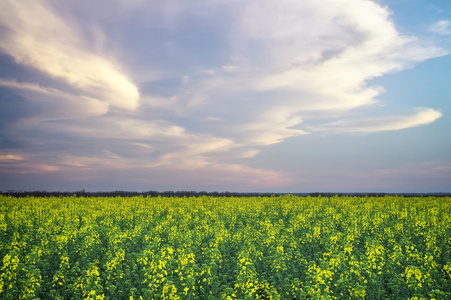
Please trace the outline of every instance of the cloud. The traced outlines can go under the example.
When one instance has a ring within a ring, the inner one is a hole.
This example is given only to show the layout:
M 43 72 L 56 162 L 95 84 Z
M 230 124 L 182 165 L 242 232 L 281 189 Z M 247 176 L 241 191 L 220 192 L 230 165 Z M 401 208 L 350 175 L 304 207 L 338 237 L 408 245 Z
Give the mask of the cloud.
M 218 66 L 212 75 L 192 79 L 188 87 L 190 92 L 176 96 L 184 103 L 189 103 L 190 107 L 208 107 L 210 114 L 219 111 L 217 118 L 233 120 L 229 129 L 240 127 L 241 136 L 248 134 L 248 143 L 266 145 L 280 142 L 289 137 L 305 134 L 309 130 L 303 130 L 303 120 L 317 113 L 346 116 L 351 110 L 376 104 L 383 88 L 368 85 L 369 80 L 410 67 L 416 63 L 447 54 L 444 49 L 426 44 L 413 37 L 400 35 L 390 17 L 390 10 L 371 1 L 349 0 L 345 1 L 324 1 L 320 3 L 311 3 L 306 1 L 262 2 L 249 1 L 244 3 L 231 2 L 230 6 L 239 6 L 225 11 L 231 12 L 230 53 L 229 59 Z M 233 75 L 229 69 L 223 66 L 233 66 Z M 228 111 L 229 115 L 225 117 L 223 111 Z
M 0 3 L 0 23 L 4 28 L 1 33 L 0 48 L 3 52 L 13 57 L 17 63 L 34 68 L 79 90 L 84 95 L 88 97 L 97 97 L 110 104 L 123 109 L 135 110 L 139 103 L 139 93 L 137 88 L 126 75 L 121 72 L 119 66 L 115 65 L 113 61 L 92 51 L 76 29 L 83 25 L 80 23 L 71 24 L 61 16 L 45 1 L 20 2 L 7 0 Z
M 319 131 L 338 132 L 372 132 L 389 131 L 400 130 L 413 127 L 430 124 L 442 116 L 442 113 L 436 110 L 429 108 L 416 108 L 417 112 L 413 115 L 397 116 L 396 115 L 379 117 L 374 117 L 357 120 L 341 120 L 324 125 Z
M 60 169 L 53 164 L 47 164 L 36 161 L 34 161 L 32 155 L 6 154 L 0 154 L 0 173 L 15 174 L 34 174 L 39 173 L 54 172 Z
M 451 34 L 450 26 L 451 24 L 449 20 L 441 20 L 432 24 L 429 28 L 430 31 L 434 33 L 445 35 L 447 35 Z
M 77 118 L 93 116 L 100 116 L 106 114 L 109 108 L 109 105 L 101 100 L 90 97 L 68 93 L 62 91 L 54 88 L 43 87 L 37 84 L 24 82 L 19 82 L 15 80 L 8 80 L 0 79 L 0 86 L 7 87 L 13 89 L 18 93 L 31 100 L 36 107 L 40 107 L 42 109 L 36 112 L 35 112 L 33 116 L 26 121 L 40 122 L 44 120 L 72 119 Z
M 20 161 L 24 159 L 22 156 L 11 154 L 0 154 L 0 161 Z

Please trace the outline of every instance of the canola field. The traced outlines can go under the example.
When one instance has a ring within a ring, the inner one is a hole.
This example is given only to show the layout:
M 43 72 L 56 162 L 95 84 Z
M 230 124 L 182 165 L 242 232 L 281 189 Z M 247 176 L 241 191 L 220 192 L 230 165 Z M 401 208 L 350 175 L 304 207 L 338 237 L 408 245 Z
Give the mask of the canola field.
M 52 197 L 48 198 L 0 196 L 0 299 L 247 299 L 451 299 L 451 197 L 419 197 L 407 198 L 391 196 L 379 197 L 303 197 L 288 195 L 277 197 L 129 197 Z

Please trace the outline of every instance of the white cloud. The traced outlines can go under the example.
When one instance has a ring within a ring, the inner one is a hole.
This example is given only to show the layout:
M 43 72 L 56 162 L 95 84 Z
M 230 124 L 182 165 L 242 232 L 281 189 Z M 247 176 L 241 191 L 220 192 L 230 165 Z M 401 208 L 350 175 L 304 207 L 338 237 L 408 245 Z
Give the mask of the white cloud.
M 265 1 L 229 2 L 237 7 L 229 10 L 235 13 L 230 38 L 232 55 L 229 62 L 218 67 L 214 75 L 198 79 L 197 83 L 192 83 L 189 96 L 180 95 L 194 106 L 210 106 L 211 110 L 229 110 L 231 115 L 235 111 L 246 110 L 248 114 L 238 121 L 236 116 L 228 116 L 236 123 L 229 128 L 239 127 L 242 133 L 248 132 L 250 144 L 260 139 L 262 145 L 280 142 L 289 137 L 305 133 L 302 129 L 302 118 L 292 116 L 308 116 L 317 112 L 346 115 L 350 110 L 375 104 L 383 88 L 368 86 L 367 82 L 371 79 L 410 67 L 414 64 L 431 58 L 447 54 L 443 49 L 425 44 L 413 37 L 399 35 L 390 17 L 390 11 L 374 2 L 363 0 L 349 0 L 335 1 L 330 0 L 321 2 L 301 1 Z M 270 116 L 279 111 L 286 111 L 282 120 Z M 224 66 L 233 66 L 233 77 Z M 236 110 L 230 110 L 229 106 L 234 106 Z
M 0 23 L 4 28 L 0 42 L 0 49 L 13 57 L 18 63 L 32 67 L 72 86 L 81 90 L 82 94 L 89 97 L 96 97 L 108 103 L 123 109 L 135 110 L 139 103 L 139 93 L 136 87 L 114 62 L 90 50 L 86 42 L 75 29 L 82 25 L 83 19 L 75 24 L 71 24 L 50 7 L 46 1 L 13 1 L 7 0 L 0 3 Z
M 292 127 L 302 123 L 302 119 L 298 116 L 292 114 L 281 109 L 282 110 L 273 109 L 275 110 L 269 112 L 265 115 L 260 116 L 261 119 L 255 120 L 249 123 L 241 125 L 235 129 L 242 132 L 243 142 L 252 145 L 269 145 L 281 142 L 286 138 L 308 134 L 308 132 L 299 129 L 291 128 Z M 237 131 L 236 135 L 240 135 Z
M 436 33 L 444 35 L 450 35 L 451 33 L 450 25 L 451 25 L 450 21 L 448 20 L 441 20 L 434 23 L 429 27 L 429 29 L 430 31 Z
M 250 158 L 255 156 L 259 154 L 261 151 L 254 149 L 250 149 L 252 150 L 243 151 L 245 152 L 240 153 L 239 157 L 242 158 Z
M 57 132 L 75 136 L 78 138 L 94 138 L 127 142 L 132 141 L 153 141 L 151 142 L 162 141 L 171 142 L 174 147 L 180 139 L 185 139 L 187 135 L 184 128 L 173 124 L 164 120 L 157 120 L 147 121 L 124 117 L 124 116 L 111 115 L 100 118 L 92 118 L 79 123 L 61 123 L 55 126 L 58 123 L 53 123 L 49 122 L 41 125 L 47 132 Z
M 390 17 L 391 11 L 371 1 L 346 0 L 314 2 L 308 1 L 266 1 L 228 2 L 229 9 L 224 12 L 231 14 L 229 37 L 230 53 L 228 60 L 220 62 L 210 73 L 203 76 L 190 76 L 190 81 L 177 96 L 177 103 L 187 115 L 193 117 L 208 115 L 223 122 L 211 125 L 211 134 L 222 136 L 235 142 L 231 148 L 244 148 L 269 145 L 282 142 L 288 138 L 316 132 L 372 132 L 404 129 L 431 123 L 440 117 L 441 113 L 432 109 L 423 109 L 411 116 L 387 116 L 376 118 L 370 115 L 361 115 L 361 121 L 347 122 L 347 117 L 354 109 L 376 104 L 384 88 L 366 85 L 369 80 L 410 67 L 416 63 L 448 53 L 443 49 L 425 44 L 413 37 L 400 35 Z M 319 114 L 323 117 L 329 115 L 343 120 L 337 125 L 325 124 L 320 118 L 314 127 L 303 124 L 304 119 L 312 119 Z
M 436 110 L 429 108 L 417 108 L 417 112 L 412 115 L 397 116 L 395 115 L 379 117 L 373 117 L 357 120 L 342 120 L 323 125 L 323 128 L 317 128 L 318 131 L 341 132 L 372 132 L 387 131 L 400 130 L 413 127 L 430 124 L 442 116 L 442 113 Z

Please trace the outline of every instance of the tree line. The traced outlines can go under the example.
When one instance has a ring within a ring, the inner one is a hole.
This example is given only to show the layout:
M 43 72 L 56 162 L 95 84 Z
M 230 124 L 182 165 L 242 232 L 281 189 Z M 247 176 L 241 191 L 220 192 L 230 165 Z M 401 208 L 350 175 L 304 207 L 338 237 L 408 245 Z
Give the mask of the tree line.
M 451 196 L 451 192 L 445 193 L 441 192 L 437 193 L 394 193 L 372 192 L 366 193 L 362 192 L 356 193 L 333 193 L 329 192 L 323 193 L 319 192 L 307 193 L 280 193 L 244 192 L 226 192 L 189 191 L 147 191 L 143 192 L 118 190 L 114 191 L 102 191 L 92 192 L 83 190 L 70 192 L 66 191 L 42 191 L 38 190 L 34 191 L 18 191 L 12 190 L 4 191 L 0 191 L 0 195 L 7 195 L 15 197 L 67 197 L 71 196 L 82 197 L 132 197 L 136 196 L 167 197 L 199 197 L 203 196 L 226 197 L 262 197 L 281 196 L 289 194 L 299 196 L 323 197 L 346 196 L 355 196 L 359 197 L 368 196 L 375 197 L 392 196 L 394 195 L 406 197 L 414 197 L 429 196 L 440 197 Z

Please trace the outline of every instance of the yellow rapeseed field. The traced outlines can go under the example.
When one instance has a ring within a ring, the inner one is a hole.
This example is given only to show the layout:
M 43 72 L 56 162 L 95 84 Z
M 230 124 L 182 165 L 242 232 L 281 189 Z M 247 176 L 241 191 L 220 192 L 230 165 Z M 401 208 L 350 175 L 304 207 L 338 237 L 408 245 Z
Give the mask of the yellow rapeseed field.
M 278 197 L 75 197 L 22 197 L 0 196 L 0 299 L 250 299 L 451 299 L 451 197 L 417 197 L 407 198 L 395 196 L 375 197 L 303 197 L 287 195 Z

